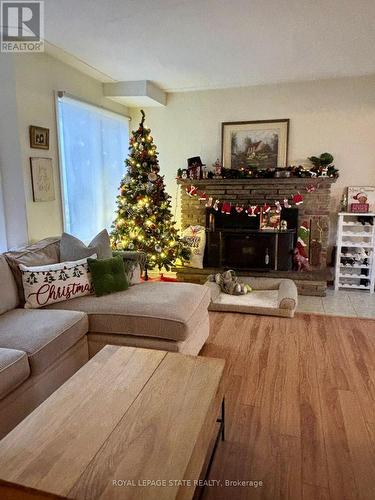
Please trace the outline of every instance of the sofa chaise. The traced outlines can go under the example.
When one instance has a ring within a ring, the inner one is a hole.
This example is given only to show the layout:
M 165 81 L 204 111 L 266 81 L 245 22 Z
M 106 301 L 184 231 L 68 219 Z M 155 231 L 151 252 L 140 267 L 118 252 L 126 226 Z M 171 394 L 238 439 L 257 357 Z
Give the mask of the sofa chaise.
M 12 259 L 15 255 L 30 266 L 58 262 L 58 239 L 46 239 L 19 252 L 0 255 L 0 438 L 7 433 L 81 367 L 97 352 L 107 344 L 133 346 L 159 349 L 197 355 L 208 337 L 209 331 L 208 307 L 210 300 L 210 291 L 204 286 L 184 283 L 145 282 L 131 286 L 128 290 L 101 297 L 85 296 L 54 304 L 42 309 L 24 309 L 21 305 L 22 298 L 17 270 Z

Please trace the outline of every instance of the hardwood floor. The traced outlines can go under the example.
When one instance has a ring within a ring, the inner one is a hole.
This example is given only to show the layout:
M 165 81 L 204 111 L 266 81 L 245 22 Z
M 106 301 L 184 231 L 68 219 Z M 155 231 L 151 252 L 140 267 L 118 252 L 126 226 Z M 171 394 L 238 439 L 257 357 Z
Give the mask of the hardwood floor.
M 221 487 L 206 487 L 203 500 L 271 499 L 316 500 L 375 499 L 375 320 L 365 319 L 299 314 L 293 320 L 288 319 L 225 313 L 211 313 L 211 334 L 202 354 L 206 356 L 221 357 L 227 360 L 226 429 L 226 441 L 219 444 L 209 478 L 223 481 Z M 256 488 L 248 486 L 225 487 L 225 480 L 262 481 L 263 485 Z

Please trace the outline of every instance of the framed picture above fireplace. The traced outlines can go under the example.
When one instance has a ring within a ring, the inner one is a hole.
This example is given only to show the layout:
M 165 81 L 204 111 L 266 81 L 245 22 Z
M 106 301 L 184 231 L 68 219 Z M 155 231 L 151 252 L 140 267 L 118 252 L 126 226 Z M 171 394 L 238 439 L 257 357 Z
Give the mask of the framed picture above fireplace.
M 276 120 L 249 121 L 243 122 L 226 122 L 222 123 L 222 161 L 225 168 L 237 169 L 254 168 L 265 169 L 270 168 L 283 167 L 287 167 L 289 119 L 280 119 Z

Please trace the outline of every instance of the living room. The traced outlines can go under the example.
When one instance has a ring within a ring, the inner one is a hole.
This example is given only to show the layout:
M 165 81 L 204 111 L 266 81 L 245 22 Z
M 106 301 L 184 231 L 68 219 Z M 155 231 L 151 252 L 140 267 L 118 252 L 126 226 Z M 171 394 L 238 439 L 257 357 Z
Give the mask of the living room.
M 374 4 L 369 0 L 355 2 L 201 1 L 163 0 L 152 2 L 79 0 L 1 2 L 0 102 L 0 498 L 80 498 L 327 499 L 373 499 L 375 494 L 375 267 L 372 262 L 375 248 L 375 115 Z

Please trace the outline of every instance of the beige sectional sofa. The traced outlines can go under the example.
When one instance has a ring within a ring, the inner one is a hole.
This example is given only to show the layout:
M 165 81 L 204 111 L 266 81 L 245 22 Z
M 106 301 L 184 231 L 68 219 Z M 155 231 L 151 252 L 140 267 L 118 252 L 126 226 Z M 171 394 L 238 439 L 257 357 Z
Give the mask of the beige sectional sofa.
M 149 282 L 133 285 L 126 291 L 100 297 L 86 296 L 55 304 L 43 309 L 25 309 L 21 307 L 20 289 L 17 289 L 17 273 L 8 253 L 7 259 L 0 254 L 0 438 L 8 432 L 103 347 L 107 344 L 124 345 L 160 349 L 197 355 L 209 335 L 208 307 L 211 293 L 207 287 L 185 283 Z M 17 253 L 31 265 L 39 265 L 53 261 L 58 253 L 58 241 L 47 240 Z M 12 272 L 7 262 L 11 262 Z

